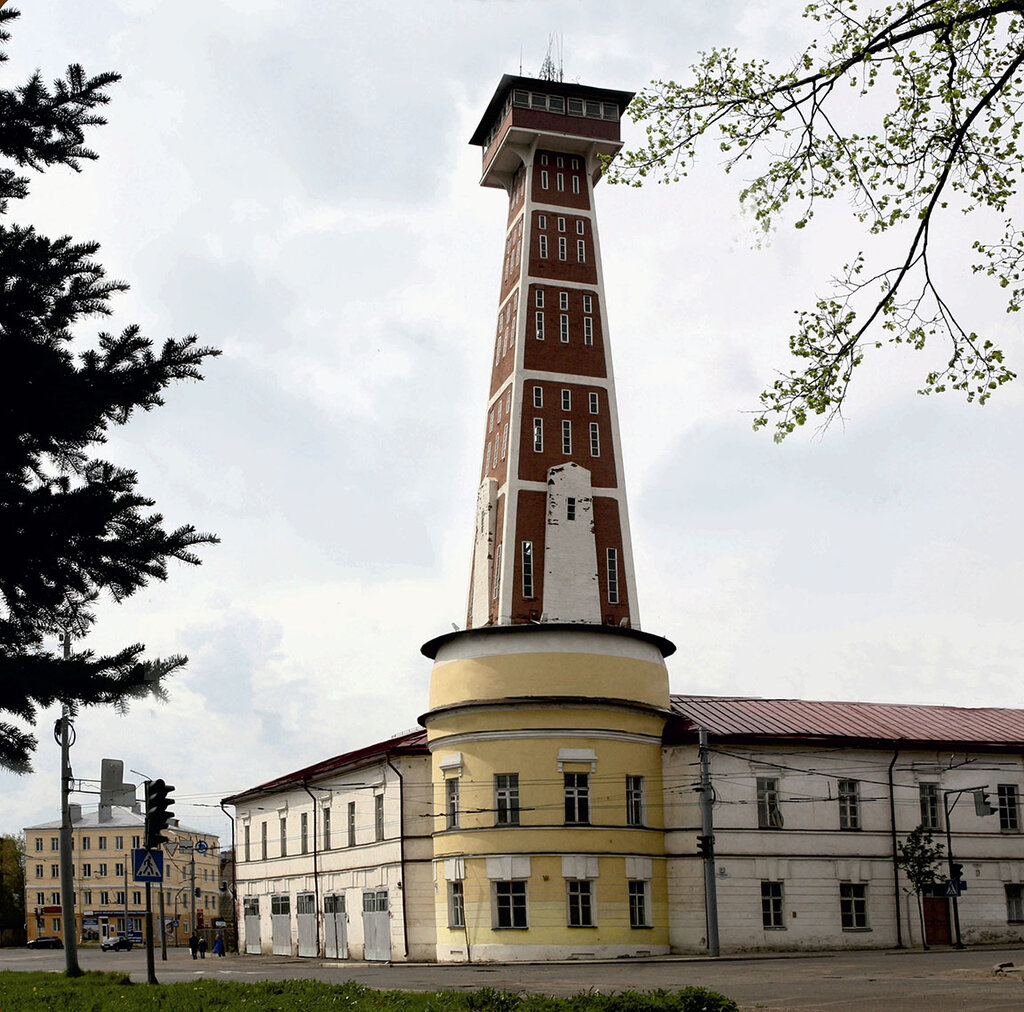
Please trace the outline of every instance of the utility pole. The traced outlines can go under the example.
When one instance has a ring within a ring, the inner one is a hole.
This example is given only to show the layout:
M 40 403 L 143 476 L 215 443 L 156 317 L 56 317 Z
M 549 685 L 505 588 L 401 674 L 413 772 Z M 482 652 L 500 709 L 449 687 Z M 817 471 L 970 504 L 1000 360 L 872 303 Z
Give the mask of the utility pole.
M 700 796 L 701 824 L 700 852 L 703 856 L 705 891 L 707 948 L 709 956 L 718 956 L 720 952 L 714 848 L 713 823 L 713 813 L 714 795 L 710 774 L 710 759 L 707 730 L 702 728 L 699 733 L 700 784 L 697 789 Z
M 66 973 L 68 977 L 76 977 L 82 974 L 78 959 L 74 896 L 72 843 L 72 825 L 69 798 L 72 776 L 69 751 L 74 739 L 69 707 L 65 702 L 62 706 L 61 716 L 57 723 L 56 734 L 61 750 L 61 827 L 59 837 L 62 922 Z M 65 628 L 63 635 L 63 656 L 65 661 L 70 659 L 71 637 L 70 629 Z

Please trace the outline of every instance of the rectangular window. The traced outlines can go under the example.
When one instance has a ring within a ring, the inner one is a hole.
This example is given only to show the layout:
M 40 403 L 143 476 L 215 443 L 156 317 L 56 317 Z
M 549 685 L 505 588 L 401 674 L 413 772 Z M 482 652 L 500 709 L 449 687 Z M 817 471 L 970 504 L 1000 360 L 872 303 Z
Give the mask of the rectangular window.
M 591 422 L 589 427 L 590 435 L 590 452 L 592 457 L 600 457 L 600 437 L 599 424 L 595 422 Z
M 535 452 L 543 452 L 543 420 L 540 418 L 533 418 L 533 447 Z
M 109 892 L 104 890 L 100 892 L 100 906 L 109 906 L 110 902 L 109 897 Z
M 81 874 L 83 878 L 91 877 L 91 864 L 87 863 L 83 863 L 81 867 Z
M 308 854 L 308 813 L 304 812 L 300 814 L 300 854 Z
M 498 544 L 495 550 L 494 558 L 493 587 L 492 596 L 494 600 L 497 600 L 500 586 L 501 560 L 502 556 L 502 545 Z
M 537 224 L 538 228 L 542 230 L 547 228 L 546 214 L 539 214 L 537 220 Z
M 563 343 L 569 343 L 569 318 L 568 314 L 560 314 L 559 320 L 560 328 L 560 341 Z
M 268 824 L 265 820 L 261 825 L 261 860 L 267 860 L 268 852 Z
M 323 808 L 322 812 L 323 830 L 323 850 L 331 850 L 331 808 Z
M 44 866 L 41 864 L 35 864 L 35 878 L 42 878 L 44 874 Z
M 287 817 L 280 817 L 279 823 L 280 856 L 287 856 Z
M 568 292 L 559 292 L 559 309 L 564 311 L 569 309 L 568 304 L 569 299 Z
M 44 849 L 43 842 L 43 838 L 34 838 L 34 845 L 36 851 L 41 851 Z
M 576 224 L 576 233 L 582 237 L 585 233 L 585 227 L 583 219 L 577 219 Z
M 576 521 L 576 511 L 577 503 L 575 497 L 567 497 L 566 502 L 566 521 Z
M 125 867 L 124 863 L 119 862 L 115 864 L 115 868 L 114 873 L 116 877 L 123 877 L 125 871 Z
M 81 839 L 81 847 L 82 851 L 91 849 L 91 838 L 87 836 L 83 836 Z
M 104 862 L 100 862 L 97 867 L 97 875 L 100 877 L 107 877 L 107 864 Z
M 584 317 L 583 321 L 584 343 L 585 345 L 589 346 L 593 345 L 593 321 L 592 317 Z
M 57 933 L 61 932 L 61 918 L 56 917 L 51 919 L 52 930 Z
M 41 906 L 45 906 L 45 892 L 36 892 L 36 905 Z
M 59 864 L 51 864 L 50 869 L 50 877 L 57 878 L 59 877 Z
M 460 789 L 459 778 L 455 777 L 445 781 L 445 805 L 446 829 L 457 829 L 459 825 L 459 805 Z
M 783 903 L 782 883 L 777 881 L 761 881 L 760 886 L 761 891 L 762 923 L 765 929 L 781 929 L 785 927 L 783 919 Z
M 758 827 L 763 829 L 770 828 L 775 829 L 782 828 L 783 822 L 779 801 L 778 778 L 771 778 L 757 777 L 756 782 L 757 811 Z
M 921 818 L 921 826 L 927 829 L 941 829 L 939 786 L 937 782 L 924 782 L 919 784 L 919 794 Z
M 566 231 L 566 218 L 561 216 L 557 217 L 557 228 L 558 232 L 563 233 Z
M 544 331 L 544 315 L 543 311 L 537 311 L 535 315 L 535 335 L 537 340 L 543 341 L 545 336 Z
M 98 836 L 97 845 L 97 849 L 102 850 L 107 850 L 107 843 L 106 836 Z
M 595 927 L 593 905 L 593 899 L 592 882 L 588 880 L 567 880 L 568 927 Z
M 349 802 L 347 806 L 347 845 L 353 848 L 356 844 L 356 802 Z
M 547 170 L 541 170 L 541 188 L 545 190 L 549 189 L 549 174 Z
M 567 241 L 565 237 L 559 237 L 558 242 L 558 257 L 560 261 L 567 261 Z
M 588 294 L 583 294 L 583 311 L 588 314 L 593 312 L 592 305 L 592 295 Z
M 533 541 L 522 541 L 522 574 L 523 594 L 524 598 L 531 598 L 534 596 L 533 563 Z
M 564 800 L 565 824 L 589 824 L 589 774 L 583 773 L 564 773 Z
M 124 837 L 120 835 L 116 835 L 114 839 L 115 841 L 114 845 L 114 849 L 120 851 L 124 849 Z
M 498 929 L 524 929 L 528 927 L 527 914 L 527 902 L 526 881 L 497 881 L 493 883 L 493 911 L 494 927 Z
M 577 240 L 577 259 L 579 263 L 586 263 L 586 251 L 585 240 Z
M 626 820 L 628 826 L 643 826 L 645 818 L 645 798 L 644 777 L 636 775 L 626 775 Z
M 839 821 L 841 830 L 857 830 L 861 828 L 860 819 L 859 783 L 854 780 L 840 780 L 838 784 L 839 806 Z
M 142 902 L 142 896 L 141 891 L 132 891 L 132 904 L 135 906 L 140 906 Z
M 245 825 L 244 830 L 244 859 L 246 862 L 251 861 L 251 828 L 249 825 Z
M 597 414 L 599 411 L 599 400 L 597 392 L 591 392 L 589 395 L 589 410 L 591 414 Z
M 1006 884 L 1005 887 L 1007 914 L 1007 919 L 1009 923 L 1020 923 L 1024 922 L 1024 887 L 1020 884 Z
M 1006 832 L 1018 832 L 1020 828 L 1018 790 L 1016 784 L 999 784 L 997 788 L 998 796 L 998 806 L 1000 829 Z
M 271 911 L 272 915 L 290 915 L 290 896 L 286 895 L 275 895 L 271 896 Z
M 571 389 L 561 389 L 561 405 L 563 411 L 571 411 Z
M 519 788 L 518 773 L 494 774 L 495 802 L 495 825 L 518 825 L 520 821 Z
M 628 880 L 628 887 L 630 928 L 650 927 L 648 893 L 648 882 L 641 880 Z
M 540 157 L 540 162 L 542 166 L 547 166 L 549 163 L 549 159 L 547 153 L 542 153 Z
M 137 849 L 141 847 L 141 835 L 132 835 L 132 848 Z
M 51 844 L 50 849 L 55 852 L 59 850 L 59 837 L 51 837 Z
M 565 178 L 564 173 L 560 172 L 556 174 L 556 187 L 558 192 L 563 192 L 565 188 Z
M 543 387 L 536 385 L 533 388 L 533 406 L 536 408 L 543 408 Z
M 383 841 L 385 837 L 384 810 L 384 803 L 385 799 L 383 794 L 376 794 L 374 797 L 374 815 L 375 841 Z
M 548 256 L 548 240 L 546 235 L 539 235 L 539 257 L 545 260 Z
M 544 308 L 544 291 L 541 289 L 537 289 L 535 292 L 535 304 L 537 308 Z
M 448 927 L 452 929 L 462 929 L 466 928 L 465 916 L 463 883 L 459 881 L 450 881 L 448 885 Z
M 575 175 L 571 177 L 572 193 L 578 195 L 580 192 L 580 181 L 578 176 Z
M 562 420 L 562 454 L 571 454 L 572 450 L 571 420 Z
M 607 595 L 609 604 L 619 604 L 618 552 L 616 548 L 608 548 L 606 554 Z
M 87 906 L 91 905 L 93 901 L 92 894 L 92 890 L 83 890 L 82 894 L 82 903 Z
M 122 890 L 120 890 L 115 892 L 115 903 L 120 906 L 123 906 L 125 903 L 125 892 Z
M 503 461 L 506 457 L 508 437 L 509 425 L 507 421 L 503 428 L 501 444 L 501 458 Z
M 840 907 L 842 930 L 867 930 L 869 926 L 867 912 L 866 885 L 857 883 L 840 883 Z

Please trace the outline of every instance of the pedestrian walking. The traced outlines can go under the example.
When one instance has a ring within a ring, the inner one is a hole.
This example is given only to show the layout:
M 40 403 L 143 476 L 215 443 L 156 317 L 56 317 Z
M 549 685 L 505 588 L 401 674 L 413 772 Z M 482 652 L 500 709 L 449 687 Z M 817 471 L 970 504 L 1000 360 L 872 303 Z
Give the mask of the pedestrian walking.
M 213 953 L 221 957 L 225 956 L 225 944 L 222 936 L 219 932 L 215 938 L 212 949 Z
M 202 935 L 199 939 L 198 945 L 200 958 L 204 960 L 207 951 L 208 945 L 206 937 Z
M 188 940 L 188 944 L 193 960 L 197 959 L 197 955 L 199 944 L 199 938 L 196 932 L 193 930 Z

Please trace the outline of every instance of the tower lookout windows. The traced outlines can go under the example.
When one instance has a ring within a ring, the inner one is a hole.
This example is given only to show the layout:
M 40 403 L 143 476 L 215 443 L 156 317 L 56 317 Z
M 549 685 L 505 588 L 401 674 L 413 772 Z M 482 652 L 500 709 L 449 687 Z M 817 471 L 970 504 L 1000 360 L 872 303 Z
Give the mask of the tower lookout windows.
M 619 604 L 619 599 L 618 552 L 617 548 L 608 548 L 606 554 L 607 595 L 609 604 Z
M 528 598 L 534 597 L 534 577 L 533 554 L 533 541 L 522 541 L 522 575 L 523 597 Z
M 495 774 L 494 780 L 495 800 L 495 825 L 518 825 L 520 821 L 519 782 L 517 773 L 508 773 L 504 774 Z
M 585 825 L 590 823 L 589 798 L 589 773 L 564 773 L 564 800 L 565 824 L 580 824 Z
M 533 418 L 533 437 L 534 451 L 539 453 L 543 451 L 543 419 L 539 418 Z

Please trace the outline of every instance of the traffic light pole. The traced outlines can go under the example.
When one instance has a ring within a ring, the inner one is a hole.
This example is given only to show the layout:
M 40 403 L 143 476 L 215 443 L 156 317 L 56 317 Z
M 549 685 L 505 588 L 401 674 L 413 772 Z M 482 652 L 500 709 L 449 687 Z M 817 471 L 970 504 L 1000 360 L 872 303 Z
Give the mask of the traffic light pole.
M 155 962 L 153 928 L 152 905 L 151 882 L 146 881 L 145 885 L 146 899 L 146 957 L 147 983 L 153 985 L 159 984 L 155 973 Z
M 959 914 L 960 876 L 958 869 L 962 869 L 962 866 L 954 862 L 950 822 L 950 814 L 964 793 L 970 793 L 976 795 L 976 810 L 979 815 L 992 814 L 997 810 L 988 805 L 985 785 L 978 787 L 948 790 L 943 791 L 943 802 L 947 850 L 948 878 L 952 901 L 955 938 L 954 948 L 959 949 L 965 948 L 961 935 L 961 928 Z M 954 802 L 949 804 L 950 795 L 956 795 Z M 989 812 L 981 812 L 984 806 L 989 806 Z

